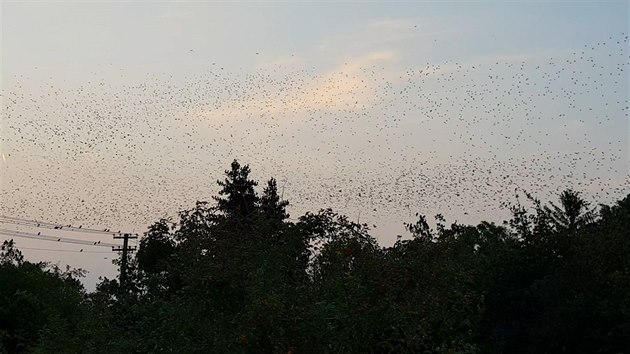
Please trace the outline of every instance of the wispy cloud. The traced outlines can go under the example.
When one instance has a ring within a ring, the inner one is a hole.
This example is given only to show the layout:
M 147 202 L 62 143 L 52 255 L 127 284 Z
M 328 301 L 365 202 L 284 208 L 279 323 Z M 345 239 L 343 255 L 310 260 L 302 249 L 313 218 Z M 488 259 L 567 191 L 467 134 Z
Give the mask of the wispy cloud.
M 248 99 L 234 100 L 225 100 L 229 103 L 218 108 L 198 109 L 194 111 L 186 111 L 185 115 L 190 118 L 199 119 L 205 121 L 210 120 L 214 122 L 233 121 L 235 116 L 265 119 L 278 113 L 290 113 L 294 118 L 301 116 L 305 112 L 320 110 L 330 111 L 345 110 L 349 111 L 358 110 L 375 100 L 376 87 L 367 79 L 365 69 L 378 64 L 390 63 L 397 60 L 397 54 L 393 51 L 381 51 L 379 52 L 370 52 L 360 56 L 349 59 L 323 75 L 317 76 L 300 86 L 295 86 L 292 90 L 277 89 L 267 94 L 263 97 L 254 93 Z

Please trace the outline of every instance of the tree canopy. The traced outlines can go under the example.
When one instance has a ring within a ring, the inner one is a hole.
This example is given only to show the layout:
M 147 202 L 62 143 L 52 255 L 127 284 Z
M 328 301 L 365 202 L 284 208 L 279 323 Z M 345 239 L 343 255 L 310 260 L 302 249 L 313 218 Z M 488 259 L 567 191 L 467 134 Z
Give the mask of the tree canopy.
M 450 224 L 438 213 L 433 224 L 427 217 L 417 214 L 417 222 L 406 225 L 410 235 L 387 248 L 379 245 L 366 226 L 326 208 L 288 220 L 287 203 L 278 193 L 276 179 L 270 178 L 259 196 L 248 166 L 233 161 L 213 203 L 201 201 L 179 213 L 179 221 L 162 219 L 149 226 L 129 266 L 128 280 L 121 286 L 116 279 L 103 279 L 94 293 L 87 293 L 80 284 L 81 271 L 26 261 L 12 241 L 4 242 L 0 259 L 0 353 L 441 353 L 558 353 L 620 353 L 630 346 L 630 195 L 613 205 L 591 208 L 578 191 L 566 190 L 559 195 L 559 203 L 544 203 L 528 194 L 526 204 L 511 205 L 512 217 L 501 225 L 481 220 L 477 225 Z

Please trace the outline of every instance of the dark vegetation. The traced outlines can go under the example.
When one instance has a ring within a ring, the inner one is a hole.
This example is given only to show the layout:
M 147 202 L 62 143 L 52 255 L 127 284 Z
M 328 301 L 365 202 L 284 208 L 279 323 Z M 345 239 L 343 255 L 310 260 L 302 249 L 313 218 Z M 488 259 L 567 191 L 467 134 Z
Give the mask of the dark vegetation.
M 423 215 L 407 227 L 413 238 L 398 241 L 391 247 L 379 247 L 366 225 L 355 223 L 329 209 L 304 215 L 296 222 L 287 221 L 286 202 L 279 198 L 276 183 L 272 178 L 258 196 L 248 168 L 234 161 L 213 203 L 199 202 L 192 209 L 181 212 L 179 221 L 159 220 L 149 228 L 130 264 L 126 283 L 104 279 L 93 293 L 86 293 L 78 280 L 80 271 L 27 262 L 11 242 L 5 242 L 0 259 L 0 353 L 459 353 L 619 353 L 630 349 L 630 196 L 611 206 L 590 207 L 574 190 L 561 193 L 559 204 L 544 204 L 528 194 L 525 202 L 512 205 L 512 218 L 501 225 L 482 221 L 477 225 L 447 224 L 439 214 L 432 229 Z

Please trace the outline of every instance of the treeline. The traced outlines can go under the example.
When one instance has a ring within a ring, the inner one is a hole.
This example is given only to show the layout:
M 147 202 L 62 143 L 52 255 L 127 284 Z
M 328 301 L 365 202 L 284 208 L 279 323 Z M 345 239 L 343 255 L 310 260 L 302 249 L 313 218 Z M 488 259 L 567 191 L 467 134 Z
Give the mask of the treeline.
M 391 247 L 380 247 L 370 233 L 367 225 L 355 223 L 329 209 L 301 216 L 297 222 L 289 222 L 285 202 L 279 197 L 275 180 L 271 179 L 258 195 L 249 168 L 234 161 L 213 202 L 198 202 L 193 209 L 182 211 L 177 221 L 160 220 L 149 227 L 129 265 L 125 283 L 104 279 L 93 293 L 86 293 L 78 280 L 80 271 L 27 262 L 11 242 L 5 242 L 0 259 L 0 353 L 583 353 L 622 353 L 630 347 L 630 195 L 612 206 L 590 207 L 576 191 L 563 191 L 557 203 L 544 204 L 528 194 L 525 202 L 512 205 L 512 218 L 500 225 L 483 221 L 476 225 L 448 224 L 437 214 L 433 229 L 423 215 L 415 223 L 406 225 L 412 239 L 400 239 Z

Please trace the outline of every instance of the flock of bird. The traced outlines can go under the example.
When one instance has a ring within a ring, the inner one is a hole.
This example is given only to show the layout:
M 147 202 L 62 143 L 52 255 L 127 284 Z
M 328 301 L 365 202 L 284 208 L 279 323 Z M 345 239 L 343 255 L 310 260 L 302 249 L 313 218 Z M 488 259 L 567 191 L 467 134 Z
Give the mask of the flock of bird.
M 574 188 L 597 202 L 612 202 L 630 192 L 628 161 L 628 37 L 623 33 L 569 52 L 464 62 L 453 61 L 402 68 L 378 61 L 364 66 L 345 64 L 326 74 L 313 69 L 292 70 L 281 65 L 249 72 L 227 72 L 214 64 L 198 75 L 181 78 L 158 74 L 147 75 L 141 82 L 115 83 L 96 74 L 79 86 L 63 85 L 58 77 L 34 87 L 27 77 L 14 78 L 18 83 L 2 92 L 0 214 L 32 220 L 45 220 L 97 228 L 141 229 L 164 216 L 171 216 L 201 200 L 209 200 L 219 190 L 215 182 L 234 158 L 249 165 L 259 183 L 275 176 L 284 199 L 290 200 L 292 217 L 327 206 L 368 224 L 407 220 L 417 212 L 429 215 L 440 213 L 455 221 L 497 220 L 507 214 L 501 203 L 513 199 L 515 190 L 524 190 L 543 199 L 553 198 L 561 189 Z

